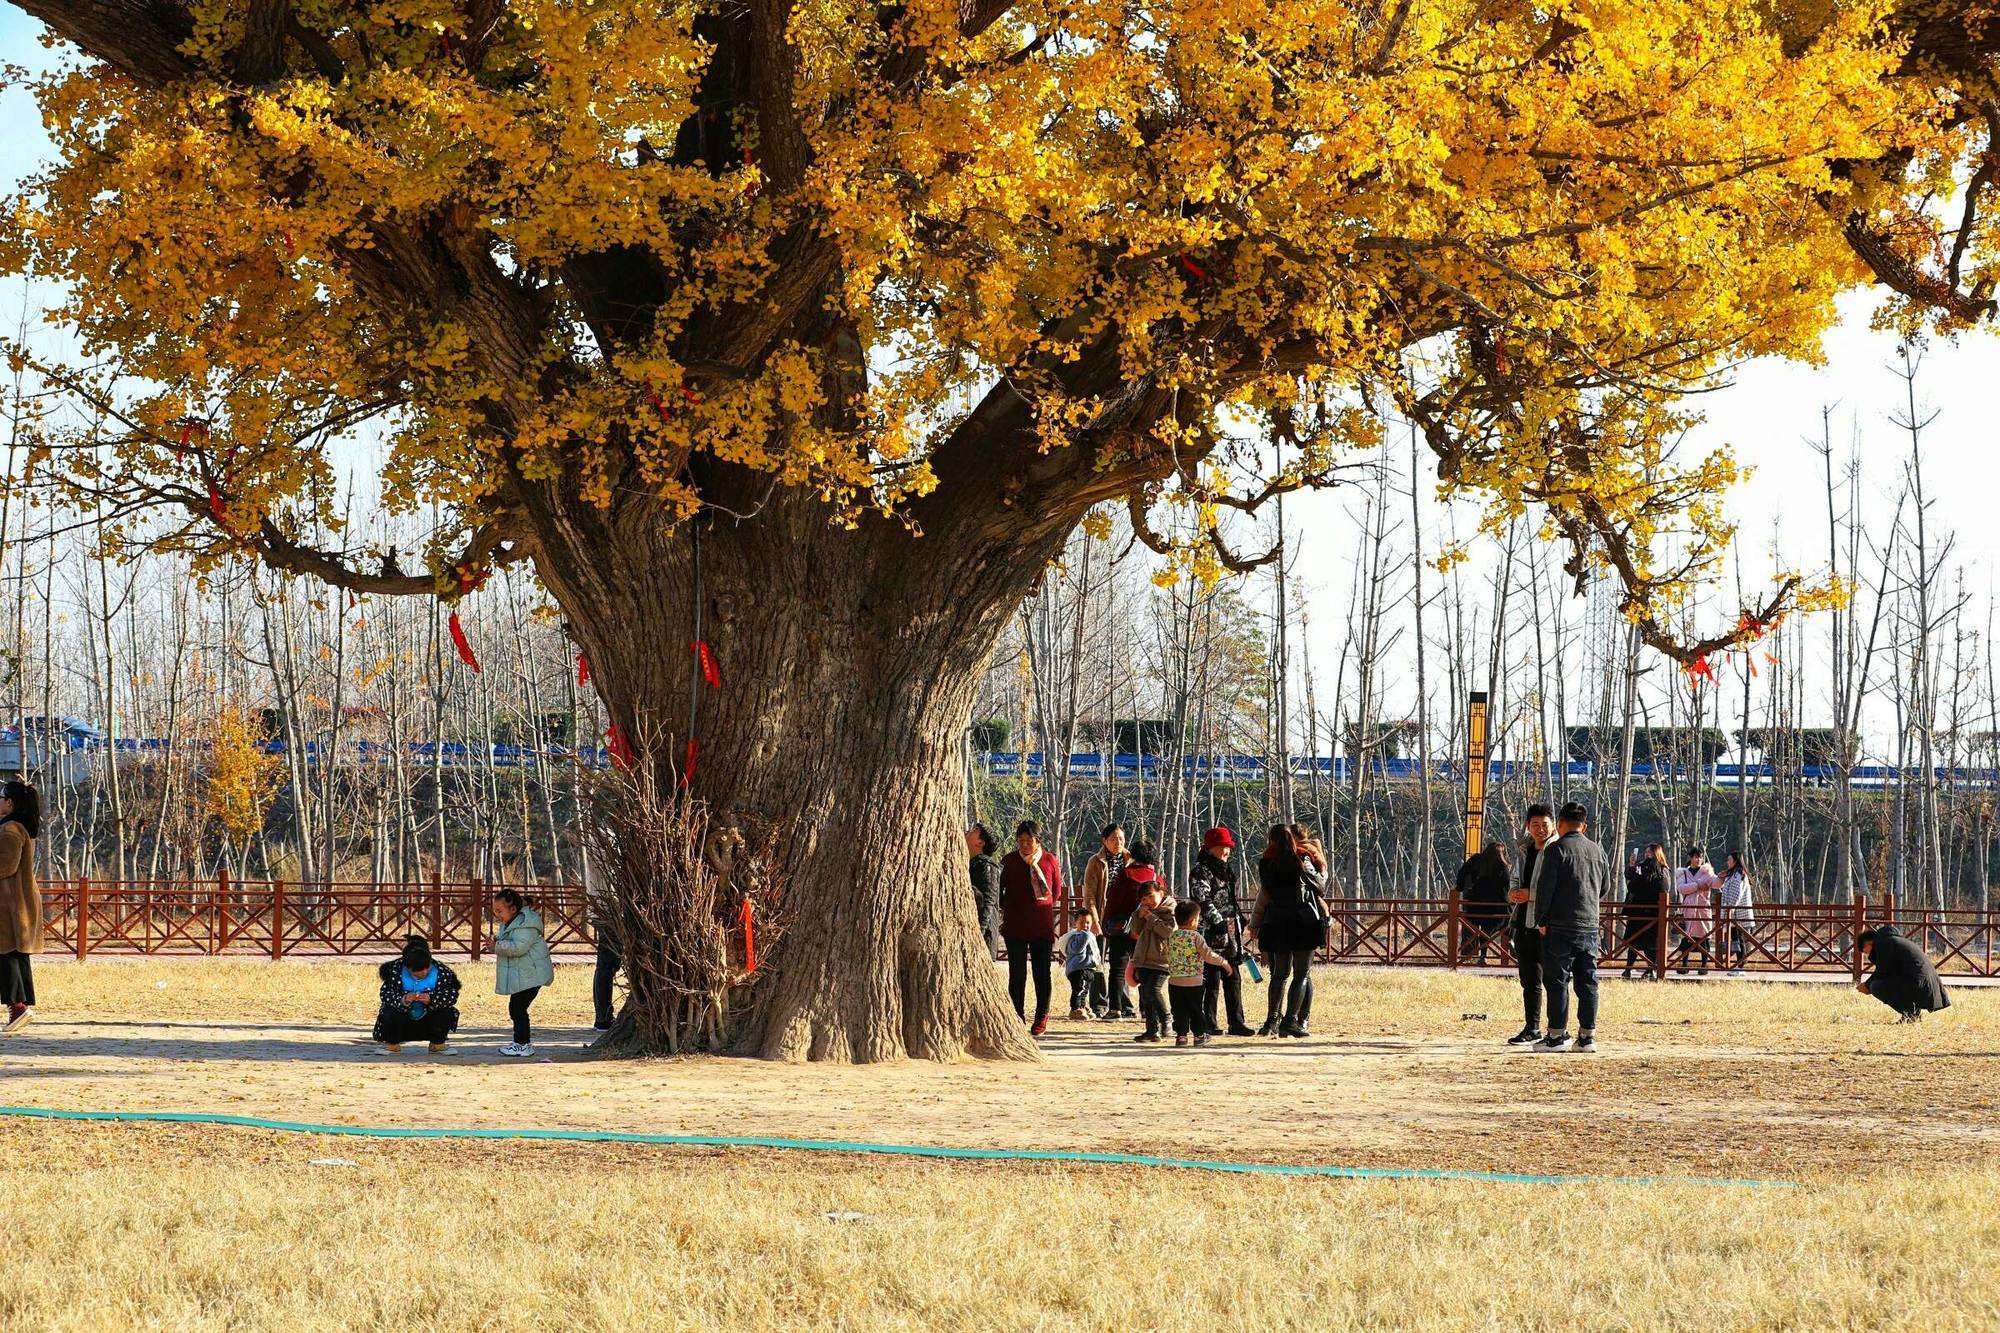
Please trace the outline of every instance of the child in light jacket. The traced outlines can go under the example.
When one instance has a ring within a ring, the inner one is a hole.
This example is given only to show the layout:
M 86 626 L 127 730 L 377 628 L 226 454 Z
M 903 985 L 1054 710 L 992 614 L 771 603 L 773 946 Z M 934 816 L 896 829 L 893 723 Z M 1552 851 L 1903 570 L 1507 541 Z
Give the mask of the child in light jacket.
M 542 987 L 553 983 L 553 967 L 542 920 L 516 889 L 502 888 L 493 892 L 490 911 L 497 928 L 494 943 L 496 962 L 496 993 L 507 996 L 514 1039 L 498 1049 L 503 1056 L 522 1057 L 533 1055 L 529 1008 Z
M 1103 948 L 1094 913 L 1086 907 L 1072 915 L 1072 929 L 1059 941 L 1065 972 L 1071 987 L 1071 1019 L 1080 1021 L 1090 1017 L 1101 1017 L 1106 1009 L 1106 979 Z

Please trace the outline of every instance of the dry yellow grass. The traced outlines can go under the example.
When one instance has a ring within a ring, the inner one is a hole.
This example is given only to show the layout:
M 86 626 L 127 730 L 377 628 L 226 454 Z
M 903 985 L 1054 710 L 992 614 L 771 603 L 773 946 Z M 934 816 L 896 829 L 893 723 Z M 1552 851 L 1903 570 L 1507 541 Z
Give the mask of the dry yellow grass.
M 1842 984 L 1727 981 L 1647 983 L 1622 981 L 1606 980 L 1601 1035 L 1610 1051 L 1637 1037 L 1654 1044 L 1796 1049 L 1829 1042 L 1856 1052 L 1924 1051 L 1942 1054 L 2000 1051 L 2000 991 L 1962 987 L 1954 990 L 1954 1008 L 1913 1029 L 1897 1027 L 1889 1010 Z M 37 971 L 43 1009 L 49 1018 L 196 1021 L 344 1022 L 363 1029 L 373 1017 L 376 985 L 371 966 L 331 961 L 99 958 L 85 965 L 47 963 Z M 1321 968 L 1315 974 L 1314 1030 L 1345 1035 L 1503 1037 L 1520 1025 L 1519 993 L 1513 978 L 1429 969 Z M 536 1000 L 537 1025 L 580 1027 L 589 1023 L 589 965 L 560 964 L 557 983 Z M 493 966 L 454 962 L 463 985 L 467 1022 L 491 1026 L 504 1022 L 504 1003 L 492 993 Z M 1262 1014 L 1263 987 L 1248 987 L 1252 1016 Z M 1465 1018 L 1483 1014 L 1483 1026 Z
M 858 1068 L 721 1060 L 604 1063 L 581 1058 L 589 970 L 566 967 L 535 1009 L 542 1057 L 524 1064 L 497 1057 L 504 1016 L 484 968 L 466 968 L 466 1025 L 450 1056 L 390 1055 L 364 1040 L 375 988 L 368 969 L 338 963 L 101 962 L 44 968 L 42 1020 L 0 1046 L 0 1101 L 37 1106 L 207 1111 L 356 1124 L 524 1126 L 901 1141 L 958 1146 L 1119 1150 L 1377 1166 L 1448 1166 L 1493 1171 L 1815 1178 L 1894 1157 L 1937 1167 L 1988 1163 L 2000 1131 L 2000 991 L 1964 989 L 1951 1011 L 1916 1028 L 1897 1026 L 1885 1008 L 1838 985 L 1609 983 L 1599 1056 L 1546 1058 L 1507 1050 L 1501 1043 L 1520 1021 L 1511 979 L 1410 971 L 1323 971 L 1312 1041 L 1222 1041 L 1200 1052 L 1132 1046 L 1131 1027 L 1056 1022 L 1041 1065 Z M 1198 1093 L 1207 1129 L 1198 1145 L 1164 1130 L 1159 1111 Z
M 1424 972 L 1323 971 L 1311 1043 L 1227 1042 L 1201 1052 L 1130 1048 L 1127 1029 L 1057 1023 L 1044 1066 L 850 1069 L 723 1061 L 509 1063 L 486 1054 L 503 1015 L 485 967 L 464 967 L 469 1048 L 450 1059 L 390 1057 L 353 1039 L 373 1012 L 371 973 L 344 964 L 106 961 L 42 969 L 43 1022 L 0 1045 L 0 1102 L 107 1109 L 149 1107 L 366 1123 L 548 1125 L 1142 1150 L 1161 1154 L 1626 1175 L 1751 1175 L 1800 1181 L 1795 1189 L 1725 1189 L 1686 1183 L 1546 1185 L 1248 1178 L 1141 1168 L 1026 1166 L 525 1142 L 387 1142 L 215 1128 L 77 1125 L 0 1119 L 1 1328 L 1249 1327 L 1988 1328 L 2000 1322 L 2000 1172 L 1991 1163 L 2000 1124 L 2000 992 L 1963 990 L 1950 1013 L 1914 1029 L 1896 1027 L 1882 1007 L 1837 986 L 1610 984 L 1600 1057 L 1514 1057 L 1496 1047 L 1519 1020 L 1511 980 Z M 578 1038 L 587 1016 L 588 969 L 567 968 L 536 1011 L 547 1037 Z
M 1269 1327 L 1752 1328 L 1992 1327 L 2000 1317 L 1995 1171 L 1879 1174 L 1793 1189 L 1717 1190 L 1685 1185 L 1544 1187 L 1459 1183 L 1241 1179 L 1161 1170 L 950 1165 L 616 1148 L 302 1139 L 251 1131 L 13 1125 L 0 1181 L 0 1222 L 10 1241 L 0 1272 L 0 1327 L 28 1329 L 554 1329 L 852 1327 L 1216 1329 Z

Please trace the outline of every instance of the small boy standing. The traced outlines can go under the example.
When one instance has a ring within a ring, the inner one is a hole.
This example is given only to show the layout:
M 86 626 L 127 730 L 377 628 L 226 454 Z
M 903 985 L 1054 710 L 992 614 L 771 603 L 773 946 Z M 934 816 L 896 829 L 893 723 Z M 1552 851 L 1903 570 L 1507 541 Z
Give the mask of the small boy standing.
M 1211 947 L 1195 926 L 1201 916 L 1201 905 L 1193 900 L 1178 903 L 1174 912 L 1176 927 L 1168 942 L 1168 989 L 1176 1046 L 1201 1045 L 1208 1044 L 1209 1036 L 1203 1013 L 1204 963 L 1231 972 L 1231 964 Z
M 1106 976 L 1103 965 L 1104 953 L 1094 913 L 1086 908 L 1073 913 L 1071 930 L 1060 940 L 1065 972 L 1071 987 L 1071 1020 L 1080 1021 L 1092 1016 L 1101 1017 L 1106 1009 Z

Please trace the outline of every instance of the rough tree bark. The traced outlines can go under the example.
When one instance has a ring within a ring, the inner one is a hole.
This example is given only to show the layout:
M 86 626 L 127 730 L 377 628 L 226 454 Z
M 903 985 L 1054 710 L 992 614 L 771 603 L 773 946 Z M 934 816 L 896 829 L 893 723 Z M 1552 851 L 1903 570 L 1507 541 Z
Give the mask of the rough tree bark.
M 571 509 L 545 525 L 536 568 L 563 607 L 613 719 L 628 738 L 658 738 L 641 760 L 668 766 L 709 809 L 712 824 L 760 841 L 775 833 L 785 849 L 787 930 L 766 962 L 741 1048 L 767 1057 L 843 1061 L 973 1056 L 1030 1058 L 1033 1047 L 1005 999 L 974 921 L 958 821 L 966 796 L 958 743 L 987 657 L 1007 617 L 1068 529 L 1060 521 L 1037 524 L 1003 561 L 870 521 L 851 531 L 831 523 L 813 497 L 778 490 L 747 520 L 702 521 L 698 586 L 691 530 L 660 523 L 644 501 L 603 516 Z M 700 693 L 695 723 L 700 749 L 686 774 L 696 665 L 691 652 L 696 597 L 723 683 Z

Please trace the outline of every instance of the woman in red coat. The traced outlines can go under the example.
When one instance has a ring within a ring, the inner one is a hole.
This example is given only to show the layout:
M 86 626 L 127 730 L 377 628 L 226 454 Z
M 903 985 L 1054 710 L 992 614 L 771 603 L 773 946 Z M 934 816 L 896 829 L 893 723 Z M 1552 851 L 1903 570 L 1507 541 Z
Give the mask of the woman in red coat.
M 1051 996 L 1053 943 L 1057 936 L 1056 916 L 1062 885 L 1058 860 L 1039 842 L 1039 825 L 1026 820 L 1017 827 L 1016 849 L 1002 860 L 1002 933 L 1007 945 L 1010 993 L 1017 1013 L 1025 1019 L 1025 995 L 1029 964 L 1033 963 L 1037 1004 L 1031 1032 L 1038 1037 L 1046 1031 Z

